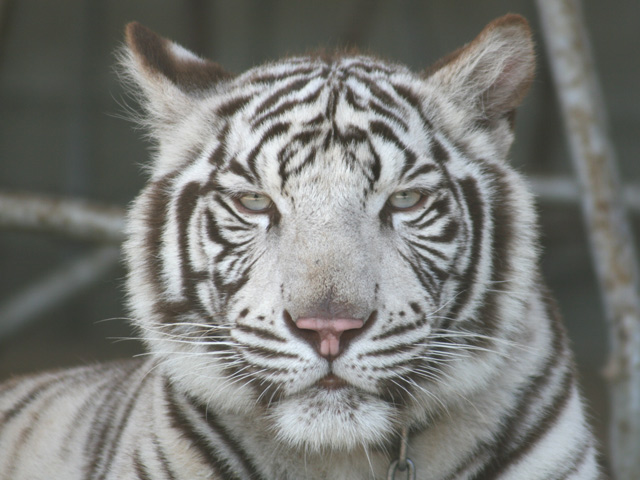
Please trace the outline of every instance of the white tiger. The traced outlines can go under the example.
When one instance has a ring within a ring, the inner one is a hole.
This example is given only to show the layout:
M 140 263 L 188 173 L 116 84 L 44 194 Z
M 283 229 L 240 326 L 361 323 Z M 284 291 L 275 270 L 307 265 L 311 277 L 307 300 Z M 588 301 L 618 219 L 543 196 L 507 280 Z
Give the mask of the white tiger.
M 601 479 L 594 440 L 586 423 L 565 335 L 539 274 L 536 217 L 526 185 L 506 162 L 513 135 L 513 113 L 533 80 L 534 53 L 526 20 L 511 14 L 490 23 L 476 39 L 421 74 L 368 56 L 335 53 L 288 58 L 234 76 L 135 23 L 127 26 L 124 65 L 144 100 L 145 121 L 157 145 L 150 180 L 130 210 L 126 250 L 129 301 L 134 321 L 149 350 L 149 359 L 74 369 L 9 381 L 0 387 L 0 478 L 5 479 L 384 479 Z

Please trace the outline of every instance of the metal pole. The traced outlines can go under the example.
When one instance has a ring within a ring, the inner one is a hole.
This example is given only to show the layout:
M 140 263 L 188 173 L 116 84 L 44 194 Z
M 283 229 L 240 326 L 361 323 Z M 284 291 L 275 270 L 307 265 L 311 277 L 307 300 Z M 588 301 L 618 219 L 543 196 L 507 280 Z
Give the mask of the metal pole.
M 0 191 L 0 229 L 12 229 L 42 233 L 56 233 L 72 238 L 97 241 L 108 243 L 120 243 L 124 238 L 124 209 L 117 207 L 99 205 L 76 199 L 66 199 L 30 194 L 9 193 Z
M 640 310 L 637 262 L 630 230 L 622 198 L 614 151 L 608 133 L 606 118 L 594 64 L 592 60 L 579 0 L 537 0 L 548 55 L 569 141 L 574 167 L 581 186 L 583 210 L 604 302 L 610 335 L 610 358 L 606 373 L 610 386 L 611 408 L 611 422 L 609 448 L 613 472 L 619 480 L 639 479 L 640 471 Z

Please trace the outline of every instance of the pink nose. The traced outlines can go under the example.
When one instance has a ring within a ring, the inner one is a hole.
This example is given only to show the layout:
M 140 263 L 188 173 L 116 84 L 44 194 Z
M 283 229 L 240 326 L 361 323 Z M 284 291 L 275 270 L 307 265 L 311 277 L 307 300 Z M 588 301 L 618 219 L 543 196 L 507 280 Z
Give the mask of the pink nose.
M 301 330 L 310 330 L 316 332 L 319 339 L 319 343 L 316 344 L 316 348 L 321 356 L 328 358 L 333 358 L 338 356 L 341 352 L 344 346 L 344 341 L 341 345 L 340 338 L 343 332 L 350 330 L 361 329 L 364 324 L 364 320 L 349 318 L 338 318 L 332 319 L 322 318 L 304 317 L 298 319 L 295 323 L 296 327 Z

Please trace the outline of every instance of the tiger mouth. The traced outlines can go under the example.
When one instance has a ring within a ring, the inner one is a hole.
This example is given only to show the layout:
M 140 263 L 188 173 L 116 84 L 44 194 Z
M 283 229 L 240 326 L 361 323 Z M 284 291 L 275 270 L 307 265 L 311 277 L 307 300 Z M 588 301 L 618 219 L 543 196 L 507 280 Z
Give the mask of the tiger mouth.
M 349 383 L 343 379 L 332 373 L 330 373 L 317 381 L 316 385 L 321 388 L 329 391 L 342 389 L 348 387 Z

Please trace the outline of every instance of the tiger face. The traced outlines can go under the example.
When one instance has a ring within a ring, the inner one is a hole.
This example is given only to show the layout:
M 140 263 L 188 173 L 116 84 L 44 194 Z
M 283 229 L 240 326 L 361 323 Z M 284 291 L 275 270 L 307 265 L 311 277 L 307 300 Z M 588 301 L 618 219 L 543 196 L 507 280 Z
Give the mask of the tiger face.
M 526 27 L 516 16 L 505 24 L 491 25 L 457 57 L 423 77 L 403 67 L 360 55 L 323 55 L 292 58 L 259 67 L 235 78 L 134 23 L 128 30 L 127 68 L 146 96 L 147 115 L 158 145 L 153 177 L 130 211 L 128 251 L 130 307 L 151 351 L 172 382 L 211 408 L 250 415 L 272 430 L 279 441 L 313 451 L 381 445 L 406 422 L 426 422 L 466 396 L 496 372 L 509 344 L 499 341 L 517 330 L 513 323 L 525 306 L 512 298 L 501 299 L 494 292 L 521 289 L 531 278 L 514 273 L 534 268 L 533 214 L 527 194 L 516 196 L 509 186 L 521 181 L 504 161 L 512 139 L 511 114 L 530 82 L 533 55 Z
M 238 372 L 255 372 L 251 385 L 283 433 L 293 442 L 317 443 L 318 437 L 349 446 L 363 442 L 356 434 L 348 438 L 342 431 L 367 433 L 378 439 L 390 430 L 398 414 L 396 405 L 406 405 L 416 380 L 410 374 L 427 355 L 430 330 L 444 304 L 451 301 L 460 245 L 462 211 L 445 184 L 445 175 L 437 165 L 419 118 L 397 122 L 408 129 L 389 140 L 384 117 L 374 111 L 358 115 L 357 105 L 377 102 L 361 83 L 339 89 L 332 86 L 333 75 L 349 77 L 349 68 L 335 68 L 333 73 L 325 64 L 327 79 L 322 82 L 311 76 L 318 90 L 305 94 L 318 100 L 276 117 L 282 132 L 270 139 L 271 124 L 253 131 L 250 120 L 259 116 L 247 106 L 235 127 L 251 133 L 226 144 L 226 158 L 214 176 L 215 185 L 202 227 L 215 234 L 202 237 L 203 249 L 219 249 L 212 256 L 226 261 L 211 261 L 212 255 L 203 254 L 214 272 L 203 286 L 202 304 L 215 305 L 231 319 L 230 337 L 238 344 Z M 323 116 L 331 102 L 336 102 L 337 118 Z M 272 108 L 276 109 L 287 99 L 279 99 Z M 224 244 L 233 245 L 232 251 L 224 252 Z M 314 421 L 308 412 L 317 411 Z

